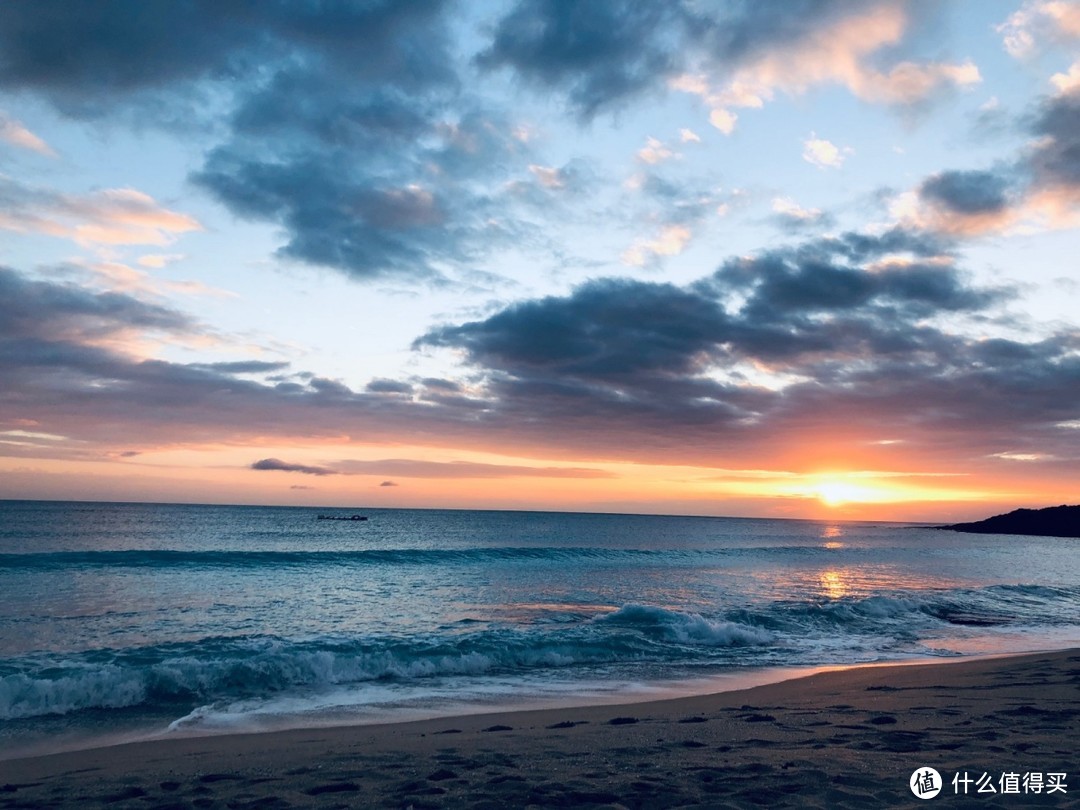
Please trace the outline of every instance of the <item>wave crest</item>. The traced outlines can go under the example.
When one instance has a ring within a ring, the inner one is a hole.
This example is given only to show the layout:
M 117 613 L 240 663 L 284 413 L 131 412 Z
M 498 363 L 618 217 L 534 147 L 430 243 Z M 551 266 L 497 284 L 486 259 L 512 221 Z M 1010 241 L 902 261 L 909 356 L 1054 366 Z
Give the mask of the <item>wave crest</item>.
M 628 604 L 613 613 L 600 617 L 597 621 L 620 626 L 638 628 L 647 633 L 659 634 L 669 640 L 684 644 L 703 644 L 713 646 L 742 646 L 771 644 L 776 638 L 769 630 L 724 620 L 711 620 L 697 613 L 685 613 L 648 605 Z

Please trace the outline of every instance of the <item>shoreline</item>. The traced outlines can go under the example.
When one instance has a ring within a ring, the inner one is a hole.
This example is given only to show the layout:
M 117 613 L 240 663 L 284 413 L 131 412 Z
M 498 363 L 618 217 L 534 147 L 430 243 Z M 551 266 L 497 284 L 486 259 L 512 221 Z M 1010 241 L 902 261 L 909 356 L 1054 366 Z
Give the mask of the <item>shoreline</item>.
M 544 711 L 627 707 L 717 695 L 784 683 L 821 674 L 876 667 L 932 665 L 1064 651 L 1069 648 L 1055 647 L 1007 652 L 965 654 L 947 658 L 923 656 L 901 659 L 849 664 L 831 664 L 738 669 L 700 678 L 622 683 L 621 688 L 588 690 L 582 693 L 524 693 L 519 696 L 486 702 L 464 700 L 442 704 L 442 708 L 381 708 L 366 715 L 352 712 L 357 706 L 345 705 L 340 710 L 346 717 L 333 717 L 330 710 L 298 715 L 268 715 L 231 725 L 177 725 L 192 715 L 169 721 L 167 725 L 137 726 L 105 732 L 62 735 L 58 740 L 46 736 L 18 742 L 27 748 L 26 754 L 0 750 L 0 765 L 10 760 L 33 759 L 125 745 L 136 745 L 177 740 L 271 734 L 329 729 L 360 728 Z
M 1074 749 L 1080 730 L 1080 648 L 1018 655 L 968 657 L 930 663 L 893 662 L 824 671 L 745 689 L 653 701 L 485 713 L 373 725 L 324 726 L 255 733 L 184 736 L 0 761 L 0 807 L 72 807 L 79 805 L 200 807 L 229 806 L 516 807 L 523 806 L 603 807 L 754 806 L 881 806 L 915 801 L 907 782 L 915 768 L 936 767 L 948 784 L 954 773 L 991 774 L 995 780 L 1007 773 L 1074 773 L 1072 796 L 1080 795 L 1080 757 Z M 1025 800 L 1049 807 L 1068 800 L 1068 793 L 1028 795 Z

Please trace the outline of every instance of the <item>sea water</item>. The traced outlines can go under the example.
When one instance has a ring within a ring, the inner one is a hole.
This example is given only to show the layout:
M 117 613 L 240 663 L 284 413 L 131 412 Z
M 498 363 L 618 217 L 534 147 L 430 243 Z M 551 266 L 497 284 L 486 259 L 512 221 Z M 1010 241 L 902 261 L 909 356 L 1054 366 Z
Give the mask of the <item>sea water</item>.
M 964 534 L 911 524 L 447 510 L 363 510 L 366 521 L 318 520 L 319 513 L 348 518 L 354 511 L 298 508 L 0 501 L 0 757 L 151 736 L 392 720 L 543 705 L 618 701 L 713 690 L 812 667 L 1056 648 L 1080 644 L 1080 540 Z

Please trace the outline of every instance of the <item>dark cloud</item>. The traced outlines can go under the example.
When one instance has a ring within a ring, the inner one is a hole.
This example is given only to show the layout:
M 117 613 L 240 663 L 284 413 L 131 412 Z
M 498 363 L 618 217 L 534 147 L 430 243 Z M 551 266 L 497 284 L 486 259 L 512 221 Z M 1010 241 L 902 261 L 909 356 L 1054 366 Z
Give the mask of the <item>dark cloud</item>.
M 325 61 L 348 66 L 359 80 L 391 76 L 410 85 L 443 78 L 434 62 L 442 56 L 444 42 L 437 29 L 426 28 L 440 14 L 442 3 L 427 0 L 318 3 L 312 4 L 254 0 L 188 0 L 151 9 L 139 0 L 50 0 L 39 5 L 12 4 L 0 20 L 0 89 L 33 91 L 48 97 L 66 114 L 84 117 L 103 115 L 117 102 L 158 92 L 181 93 L 201 79 L 226 85 L 256 77 L 267 62 L 290 58 L 296 61 Z
M 491 45 L 476 58 L 479 65 L 489 68 L 510 67 L 526 81 L 566 94 L 571 105 L 585 119 L 604 109 L 617 105 L 628 97 L 655 86 L 677 67 L 677 52 L 664 32 L 681 19 L 681 11 L 675 3 L 641 3 L 630 0 L 599 0 L 585 4 L 566 0 L 523 0 L 498 22 Z
M 1032 112 L 1020 120 L 1020 130 L 1031 137 L 1028 145 L 1008 163 L 986 170 L 946 171 L 928 177 L 917 188 L 919 198 L 926 208 L 924 225 L 928 228 L 955 235 L 976 235 L 996 231 L 1031 217 L 1052 227 L 1071 222 L 1080 203 L 1080 94 L 1072 90 L 1041 99 Z
M 433 330 L 419 340 L 417 346 L 443 346 L 465 349 L 474 362 L 493 368 L 534 369 L 551 376 L 611 377 L 657 370 L 672 375 L 691 371 L 697 354 L 725 339 L 727 318 L 718 304 L 671 285 L 612 279 L 584 284 L 571 297 L 551 297 L 517 304 L 483 321 Z
M 462 350 L 471 366 L 487 378 L 489 424 L 516 423 L 521 431 L 546 429 L 581 448 L 609 447 L 633 435 L 631 456 L 648 455 L 654 445 L 693 454 L 684 443 L 714 440 L 733 453 L 770 446 L 774 453 L 781 437 L 806 442 L 805 430 L 878 434 L 882 428 L 924 436 L 940 429 L 974 443 L 981 441 L 971 425 L 1006 427 L 1065 420 L 1072 407 L 1061 400 L 1075 384 L 1080 363 L 1070 352 L 1078 337 L 1069 333 L 1042 342 L 972 340 L 933 324 L 938 317 L 981 317 L 1012 297 L 1012 290 L 971 286 L 932 236 L 895 229 L 880 235 L 849 234 L 725 263 L 715 275 L 689 287 L 615 279 L 588 282 L 569 295 L 521 302 L 480 321 L 433 329 L 417 344 Z M 775 390 L 759 386 L 747 368 L 795 376 Z
M 233 55 L 251 34 L 243 19 L 250 16 L 250 5 L 238 3 L 176 3 L 151 11 L 137 0 L 101 1 L 84 2 L 52 2 L 7 8 L 0 22 L 0 87 L 9 90 L 32 90 L 48 97 L 67 114 L 88 117 L 103 114 L 116 99 L 171 84 L 190 81 L 208 75 L 233 76 L 241 67 Z
M 292 472 L 317 476 L 338 475 L 393 475 L 397 477 L 435 479 L 497 479 L 515 477 L 567 478 L 582 479 L 611 478 L 616 476 L 603 470 L 575 467 L 545 467 L 493 464 L 457 461 L 451 462 L 435 462 L 409 459 L 347 460 L 340 461 L 331 466 L 317 466 L 286 462 L 275 458 L 268 458 L 251 463 L 250 468 L 254 470 Z M 381 486 L 396 485 L 384 482 Z
M 358 280 L 391 278 L 441 284 L 460 266 L 513 234 L 511 208 L 492 197 L 510 195 L 498 185 L 510 158 L 525 165 L 512 125 L 496 112 L 484 109 L 461 85 L 458 58 L 450 51 L 448 8 L 438 0 L 350 0 L 322 3 L 190 0 L 151 12 L 138 0 L 81 3 L 55 0 L 36 12 L 16 5 L 0 21 L 0 89 L 37 93 L 70 117 L 95 118 L 128 109 L 139 124 L 177 127 L 177 118 L 198 119 L 201 97 L 215 124 L 207 130 L 220 139 L 191 178 L 238 216 L 281 225 L 286 237 L 278 255 L 286 259 L 334 268 Z
M 141 450 L 181 442 L 234 442 L 277 435 L 321 440 L 345 435 L 437 446 L 531 452 L 558 459 L 589 457 L 638 461 L 743 464 L 758 469 L 783 459 L 793 446 L 830 453 L 843 442 L 901 438 L 925 454 L 980 458 L 1006 450 L 999 437 L 1027 437 L 1026 451 L 1080 457 L 1080 432 L 1054 426 L 1076 419 L 1076 395 L 1080 388 L 1080 333 L 1067 330 L 1043 339 L 968 338 L 954 324 L 969 317 L 989 319 L 1010 291 L 973 287 L 930 237 L 898 231 L 875 235 L 845 234 L 726 263 L 704 280 L 688 286 L 617 279 L 595 280 L 566 295 L 519 302 L 480 320 L 432 329 L 417 347 L 457 349 L 467 362 L 468 387 L 450 380 L 373 381 L 365 391 L 302 371 L 269 379 L 251 375 L 276 364 L 180 364 L 128 356 L 114 346 L 119 337 L 151 330 L 187 330 L 191 324 L 182 315 L 129 298 L 0 272 L 0 411 L 9 425 L 33 420 L 34 430 L 71 438 L 29 448 L 3 443 L 3 454 L 88 458 L 137 442 Z M 407 478 L 598 477 L 608 474 L 595 469 L 390 459 L 305 465 L 264 458 L 259 469 L 377 476 L 376 481 Z
M 918 192 L 922 199 L 961 215 L 977 215 L 1002 212 L 1009 204 L 1008 194 L 1010 182 L 1007 177 L 988 171 L 946 171 L 929 177 L 920 186 Z
M 408 383 L 387 379 L 375 379 L 367 384 L 366 389 L 368 392 L 380 394 L 400 394 L 407 395 L 413 393 L 413 386 Z
M 683 4 L 687 11 L 687 26 L 691 39 L 701 45 L 716 66 L 736 66 L 761 55 L 765 51 L 779 47 L 789 46 L 851 14 L 855 7 L 847 0 L 786 0 L 783 14 L 776 13 L 776 9 L 766 4 L 751 2 L 740 2 L 716 4 Z
M 865 261 L 885 255 L 882 245 L 922 249 L 922 242 L 916 236 L 912 242 L 893 234 L 883 236 L 875 246 L 867 237 L 854 235 L 811 242 L 795 250 L 768 252 L 752 258 L 734 260 L 725 264 L 714 276 L 714 289 L 738 292 L 745 300 L 741 312 L 744 328 L 770 323 L 782 323 L 813 331 L 817 324 L 799 321 L 802 316 L 821 313 L 851 311 L 882 316 L 891 319 L 902 312 L 910 321 L 939 312 L 971 311 L 983 309 L 1008 297 L 1008 290 L 969 287 L 956 267 L 915 260 L 887 265 L 868 272 L 863 264 L 846 262 L 845 256 L 858 255 Z
M 94 341 L 118 336 L 131 329 L 179 333 L 193 332 L 196 326 L 193 320 L 173 309 L 144 302 L 122 293 L 96 292 L 71 284 L 61 285 L 43 281 L 33 281 L 11 269 L 0 266 L 0 321 L 5 341 L 77 342 Z
M 294 472 L 317 476 L 339 475 L 339 471 L 324 467 L 306 465 L 286 462 L 276 458 L 267 458 L 253 462 L 250 466 L 251 470 Z
M 1049 98 L 1042 103 L 1031 126 L 1032 133 L 1040 139 L 1030 155 L 1029 162 L 1036 185 L 1042 188 L 1066 187 L 1074 193 L 1080 192 L 1080 92 L 1074 91 Z
M 817 244 L 823 249 L 842 257 L 854 263 L 866 263 L 893 254 L 910 254 L 915 257 L 929 259 L 945 255 L 950 252 L 951 242 L 934 233 L 895 227 L 881 233 L 846 232 L 838 237 L 831 237 L 820 240 Z
M 384 481 L 379 484 L 380 487 L 397 487 L 400 485 L 393 481 Z
M 224 362 L 197 364 L 197 367 L 232 374 L 243 374 L 266 373 L 285 370 L 291 365 L 287 362 L 250 361 L 234 361 L 232 362 Z
M 715 275 L 689 288 L 623 279 L 596 280 L 581 286 L 572 295 L 520 302 L 484 320 L 434 329 L 417 341 L 417 347 L 438 346 L 464 350 L 473 364 L 511 375 L 516 381 L 557 386 L 576 381 L 632 396 L 646 393 L 657 399 L 688 384 L 687 395 L 699 398 L 720 387 L 694 377 L 712 366 L 729 364 L 739 359 L 795 362 L 812 354 L 884 351 L 916 320 L 944 312 L 978 311 L 1006 298 L 1008 291 L 968 287 L 957 268 L 916 262 L 892 265 L 870 271 L 846 257 L 857 256 L 864 262 L 901 249 L 923 253 L 929 246 L 921 236 L 890 232 L 877 237 L 850 234 L 726 263 Z M 742 302 L 737 310 L 724 305 L 732 295 Z
M 498 200 L 512 194 L 499 184 L 510 162 L 525 162 L 525 146 L 512 136 L 512 124 L 497 114 L 482 109 L 460 94 L 452 82 L 434 84 L 423 92 L 409 91 L 388 81 L 365 86 L 347 73 L 298 77 L 283 68 L 283 75 L 243 100 L 230 140 L 212 150 L 194 180 L 239 215 L 282 224 L 288 238 L 279 255 L 304 262 L 332 267 L 360 280 L 390 276 L 430 282 L 443 280 L 448 270 L 506 240 L 513 227 L 512 209 Z M 292 82 L 313 83 L 312 92 L 290 92 Z
M 853 5 L 845 0 L 796 0 L 786 3 L 782 15 L 767 4 L 745 2 L 705 5 L 684 0 L 664 3 L 642 3 L 631 0 L 594 0 L 585 4 L 567 0 L 521 0 L 497 23 L 490 46 L 475 58 L 483 68 L 508 68 L 527 83 L 564 96 L 572 109 L 583 119 L 619 108 L 635 96 L 664 90 L 668 79 L 683 71 L 705 65 L 720 76 L 768 49 L 790 45 L 852 13 Z
M 459 392 L 461 388 L 460 384 L 454 381 L 442 378 L 425 378 L 421 381 L 424 386 L 430 388 L 450 392 Z
M 432 265 L 433 259 L 464 257 L 456 252 L 454 232 L 447 230 L 443 206 L 434 194 L 405 186 L 372 187 L 366 179 L 349 178 L 347 156 L 314 149 L 283 163 L 275 157 L 265 160 L 254 159 L 248 145 L 238 144 L 232 148 L 215 150 L 194 179 L 237 213 L 253 219 L 269 220 L 283 224 L 289 237 L 279 256 L 339 269 L 360 280 L 394 276 L 420 280 L 438 280 L 443 274 Z

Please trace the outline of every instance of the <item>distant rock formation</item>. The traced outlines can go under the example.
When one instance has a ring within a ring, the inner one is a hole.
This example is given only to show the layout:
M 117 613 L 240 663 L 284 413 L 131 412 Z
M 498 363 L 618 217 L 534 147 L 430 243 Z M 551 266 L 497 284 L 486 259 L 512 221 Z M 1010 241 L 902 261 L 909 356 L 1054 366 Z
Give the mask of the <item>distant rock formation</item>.
M 1046 536 L 1080 538 L 1080 506 L 1062 505 L 1040 509 L 1020 509 L 976 522 L 962 523 L 939 527 L 963 532 Z

